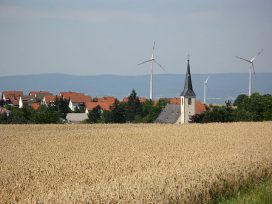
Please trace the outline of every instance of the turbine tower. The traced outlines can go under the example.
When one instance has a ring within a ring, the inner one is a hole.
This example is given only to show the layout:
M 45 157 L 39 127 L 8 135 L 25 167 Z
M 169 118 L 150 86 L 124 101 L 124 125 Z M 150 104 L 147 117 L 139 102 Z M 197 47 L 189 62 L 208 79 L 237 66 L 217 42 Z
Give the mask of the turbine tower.
M 206 104 L 207 92 L 207 88 L 209 76 L 208 76 L 204 82 L 204 104 Z
M 254 61 L 258 55 L 259 56 L 263 51 L 263 49 L 257 53 L 257 55 L 250 59 L 246 59 L 238 56 L 235 56 L 235 57 L 244 61 L 250 63 L 251 66 L 249 68 L 249 89 L 248 96 L 251 96 L 252 92 L 252 71 L 255 76 Z
M 151 62 L 150 77 L 150 99 L 153 100 L 153 63 L 157 64 L 161 69 L 165 71 L 165 70 L 162 65 L 159 64 L 154 57 L 155 43 L 155 41 L 154 41 L 152 54 L 150 59 L 142 62 L 137 65 L 141 65 L 149 62 Z

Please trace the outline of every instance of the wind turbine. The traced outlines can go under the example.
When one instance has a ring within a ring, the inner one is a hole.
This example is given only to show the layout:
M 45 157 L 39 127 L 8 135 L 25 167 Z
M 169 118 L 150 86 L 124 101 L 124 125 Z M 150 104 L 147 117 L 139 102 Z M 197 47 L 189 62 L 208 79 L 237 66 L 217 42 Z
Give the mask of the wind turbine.
M 207 87 L 209 76 L 208 76 L 204 82 L 204 104 L 206 104 L 206 100 L 207 94 L 206 96 L 207 92 Z
M 161 69 L 165 71 L 165 70 L 162 65 L 159 64 L 154 57 L 155 43 L 155 41 L 154 41 L 152 54 L 150 59 L 142 62 L 137 65 L 141 65 L 146 63 L 151 62 L 150 77 L 150 98 L 152 101 L 153 97 L 153 63 L 157 64 Z
M 250 59 L 246 59 L 238 56 L 234 56 L 237 58 L 247 62 L 251 64 L 250 68 L 249 69 L 249 89 L 248 96 L 251 96 L 252 92 L 252 71 L 255 76 L 254 61 L 258 55 L 259 56 L 263 51 L 263 49 L 259 51 L 256 56 L 255 56 L 249 60 Z

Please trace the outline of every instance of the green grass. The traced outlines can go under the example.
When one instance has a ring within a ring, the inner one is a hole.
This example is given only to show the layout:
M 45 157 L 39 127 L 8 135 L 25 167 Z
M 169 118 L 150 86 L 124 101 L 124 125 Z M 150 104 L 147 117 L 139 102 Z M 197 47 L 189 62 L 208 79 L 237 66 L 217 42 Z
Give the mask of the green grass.
M 272 177 L 265 181 L 258 183 L 246 189 L 244 189 L 232 196 L 233 197 L 223 199 L 218 203 L 221 204 L 272 204 Z

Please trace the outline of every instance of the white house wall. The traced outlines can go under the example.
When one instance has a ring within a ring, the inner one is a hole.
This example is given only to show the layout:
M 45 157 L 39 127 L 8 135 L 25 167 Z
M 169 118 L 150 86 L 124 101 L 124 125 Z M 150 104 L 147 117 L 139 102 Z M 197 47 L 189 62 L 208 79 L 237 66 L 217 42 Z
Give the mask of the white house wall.
M 20 96 L 19 103 L 19 108 L 23 108 L 22 96 L 21 98 Z

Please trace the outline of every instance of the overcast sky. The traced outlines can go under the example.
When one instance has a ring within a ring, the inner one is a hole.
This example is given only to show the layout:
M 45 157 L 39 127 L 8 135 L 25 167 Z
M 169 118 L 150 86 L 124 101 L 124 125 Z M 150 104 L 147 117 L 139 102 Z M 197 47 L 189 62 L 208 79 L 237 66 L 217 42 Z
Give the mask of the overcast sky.
M 251 58 L 264 47 L 264 52 L 255 61 L 256 72 L 272 72 L 272 0 L 155 0 L 151 1 L 145 0 L 17 0 L 0 0 L 0 75 L 36 74 L 45 73 L 61 73 L 83 75 L 114 74 L 127 75 L 143 75 L 149 72 L 149 65 L 136 66 L 140 62 L 150 58 L 154 39 L 156 41 L 155 58 L 165 67 L 166 72 L 156 68 L 155 73 L 173 73 L 184 74 L 186 69 L 186 62 L 187 54 L 190 54 L 192 73 L 226 73 L 247 72 L 249 65 L 233 57 L 237 55 L 247 58 Z

